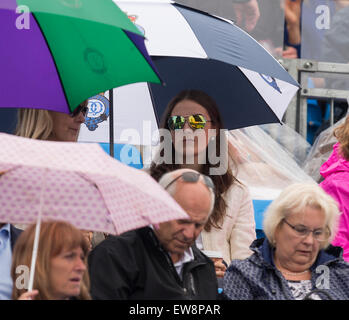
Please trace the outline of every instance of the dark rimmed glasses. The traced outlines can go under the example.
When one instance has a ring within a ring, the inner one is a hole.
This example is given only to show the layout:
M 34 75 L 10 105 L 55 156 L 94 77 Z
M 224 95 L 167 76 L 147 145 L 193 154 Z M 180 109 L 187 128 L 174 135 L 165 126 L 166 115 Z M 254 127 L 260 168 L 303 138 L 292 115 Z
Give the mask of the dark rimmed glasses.
M 303 225 L 292 225 L 284 219 L 283 218 L 283 222 L 284 222 L 294 230 L 297 235 L 297 236 L 306 238 L 311 232 L 312 234 L 314 239 L 321 242 L 323 241 L 327 241 L 331 234 L 331 232 L 329 228 L 320 228 L 311 230 Z
M 202 129 L 204 128 L 207 122 L 212 122 L 211 120 L 207 120 L 203 115 L 199 114 L 192 114 L 194 115 L 183 116 L 177 115 L 169 117 L 167 122 L 168 126 L 169 129 L 172 130 L 183 129 L 185 125 L 187 121 L 189 125 L 193 130 Z
M 79 115 L 80 113 L 81 112 L 85 118 L 89 110 L 88 106 L 80 105 L 76 108 L 75 108 L 73 112 L 71 113 L 70 114 L 71 117 L 75 117 Z
M 182 177 L 183 181 L 191 183 L 195 183 L 199 181 L 200 176 L 202 176 L 204 180 L 205 185 L 209 188 L 214 192 L 215 190 L 214 184 L 211 178 L 205 175 L 199 173 L 193 172 L 185 172 L 183 173 L 171 181 L 165 188 L 166 189 L 167 189 L 177 180 Z

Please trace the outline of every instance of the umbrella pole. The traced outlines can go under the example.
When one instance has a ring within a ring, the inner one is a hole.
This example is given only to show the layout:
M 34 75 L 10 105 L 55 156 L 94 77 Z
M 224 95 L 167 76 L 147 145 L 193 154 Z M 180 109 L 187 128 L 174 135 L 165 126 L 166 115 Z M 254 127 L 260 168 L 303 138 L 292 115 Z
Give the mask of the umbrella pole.
M 111 90 L 109 90 L 109 127 L 110 145 L 110 156 L 114 158 L 114 116 L 113 95 L 113 89 Z
M 39 239 L 41 224 L 43 207 L 43 203 L 44 193 L 46 178 L 46 169 L 43 175 L 43 185 L 41 191 L 40 198 L 39 211 L 36 225 L 34 242 L 31 263 L 29 280 L 28 287 L 28 291 L 32 291 L 33 290 L 33 286 L 36 262 Z

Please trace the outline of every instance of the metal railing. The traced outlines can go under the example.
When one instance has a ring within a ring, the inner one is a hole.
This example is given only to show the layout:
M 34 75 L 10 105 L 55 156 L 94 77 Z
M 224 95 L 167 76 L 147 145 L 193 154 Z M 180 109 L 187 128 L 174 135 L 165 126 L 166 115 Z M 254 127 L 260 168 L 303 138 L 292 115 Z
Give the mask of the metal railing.
M 279 61 L 294 79 L 300 83 L 301 87 L 297 94 L 291 101 L 283 120 L 287 124 L 306 139 L 307 135 L 308 115 L 308 99 L 320 99 L 329 101 L 330 105 L 330 125 L 333 125 L 334 121 L 334 100 L 345 101 L 349 98 L 349 90 L 341 90 L 326 88 L 309 88 L 302 83 L 302 75 L 307 74 L 315 77 L 326 74 L 337 75 L 345 75 L 349 76 L 349 64 L 323 62 L 305 59 L 280 59 Z

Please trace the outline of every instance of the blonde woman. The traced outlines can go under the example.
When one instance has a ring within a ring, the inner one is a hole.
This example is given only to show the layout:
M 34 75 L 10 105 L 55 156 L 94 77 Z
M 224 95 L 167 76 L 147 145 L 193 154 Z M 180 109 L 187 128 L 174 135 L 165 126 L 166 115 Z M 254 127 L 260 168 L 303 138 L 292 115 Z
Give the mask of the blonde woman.
M 240 299 L 247 300 L 263 299 L 268 300 L 298 300 L 306 298 L 315 299 L 330 299 L 343 300 L 349 299 L 349 265 L 342 259 L 342 248 L 330 245 L 336 231 L 339 214 L 338 206 L 335 201 L 320 188 L 317 184 L 297 183 L 286 188 L 273 202 L 267 210 L 264 221 L 264 231 L 267 239 L 259 239 L 254 242 L 251 247 L 254 252 L 252 256 L 244 260 L 233 260 L 226 272 L 224 279 L 224 295 L 229 299 L 236 300 Z
M 84 100 L 71 114 L 38 109 L 18 109 L 18 118 L 16 131 L 16 135 L 29 138 L 41 140 L 47 140 L 65 142 L 77 142 L 81 124 L 85 122 L 85 118 L 88 112 L 88 100 Z M 103 233 L 93 233 L 95 237 L 104 238 Z M 21 229 L 25 229 L 26 225 L 17 225 L 15 226 Z M 90 235 L 90 231 L 86 231 L 86 235 Z M 90 242 L 92 247 L 92 237 Z
M 88 111 L 87 100 L 83 102 L 70 114 L 38 109 L 18 109 L 18 118 L 16 131 L 16 135 L 35 139 L 44 140 L 60 141 L 77 142 L 81 124 L 85 122 L 85 117 Z
M 12 294 L 12 299 L 29 300 L 68 300 L 72 299 L 87 300 L 91 299 L 89 293 L 89 281 L 87 269 L 87 257 L 89 250 L 89 245 L 83 233 L 67 222 L 42 222 L 40 233 L 37 259 L 35 269 L 33 291 L 27 293 L 23 286 L 18 286 L 17 276 L 17 268 L 25 266 L 30 267 L 35 233 L 35 225 L 29 226 L 20 236 L 16 242 L 13 253 L 13 257 L 11 271 L 11 275 L 14 284 Z

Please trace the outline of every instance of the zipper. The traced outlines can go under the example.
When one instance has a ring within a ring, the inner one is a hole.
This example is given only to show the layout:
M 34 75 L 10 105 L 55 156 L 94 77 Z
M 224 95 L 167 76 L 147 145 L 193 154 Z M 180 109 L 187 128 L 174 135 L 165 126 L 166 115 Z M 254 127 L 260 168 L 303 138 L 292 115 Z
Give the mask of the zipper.
M 172 273 L 175 278 L 175 279 L 180 286 L 183 287 L 182 282 L 175 268 L 172 260 L 169 254 L 161 245 L 151 228 L 149 228 L 148 233 L 150 238 L 153 243 L 153 244 L 160 252 L 164 256 L 171 273 Z

